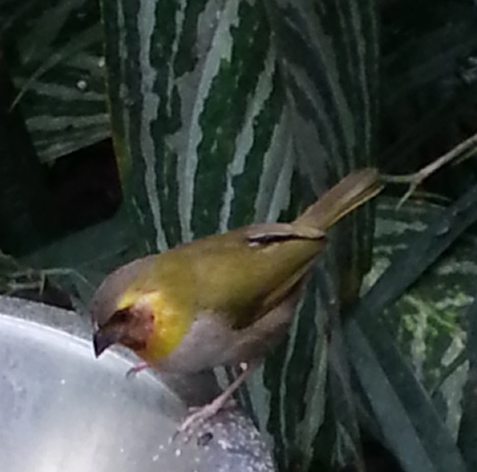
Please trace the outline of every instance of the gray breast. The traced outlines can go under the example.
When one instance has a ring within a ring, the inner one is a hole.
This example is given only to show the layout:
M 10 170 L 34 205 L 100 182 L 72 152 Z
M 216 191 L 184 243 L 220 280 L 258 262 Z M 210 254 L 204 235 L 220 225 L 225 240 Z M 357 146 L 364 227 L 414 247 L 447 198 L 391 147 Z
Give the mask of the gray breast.
M 253 358 L 260 358 L 284 336 L 292 320 L 301 291 L 297 289 L 279 305 L 248 327 L 240 330 L 235 330 L 222 321 L 227 318 L 209 313 L 200 313 L 176 349 L 168 356 L 155 364 L 156 369 L 164 371 L 188 373 L 195 372 L 223 365 L 237 365 L 241 362 L 245 362 Z

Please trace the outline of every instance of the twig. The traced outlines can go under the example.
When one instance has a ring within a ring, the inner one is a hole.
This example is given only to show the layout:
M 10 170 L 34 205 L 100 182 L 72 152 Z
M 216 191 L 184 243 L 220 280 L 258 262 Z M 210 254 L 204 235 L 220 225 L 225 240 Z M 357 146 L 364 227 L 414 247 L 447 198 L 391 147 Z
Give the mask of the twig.
M 75 269 L 69 268 L 51 268 L 47 269 L 44 269 L 41 271 L 43 276 L 54 275 L 60 275 L 60 276 L 64 275 L 75 276 L 89 287 L 94 289 L 94 285 L 83 275 L 79 271 Z
M 409 188 L 399 202 L 397 206 L 399 208 L 405 203 L 423 181 L 442 167 L 473 147 L 477 144 L 477 134 L 475 134 L 455 147 L 450 151 L 441 156 L 415 173 L 403 175 L 382 175 L 382 179 L 384 182 L 391 183 L 409 184 Z

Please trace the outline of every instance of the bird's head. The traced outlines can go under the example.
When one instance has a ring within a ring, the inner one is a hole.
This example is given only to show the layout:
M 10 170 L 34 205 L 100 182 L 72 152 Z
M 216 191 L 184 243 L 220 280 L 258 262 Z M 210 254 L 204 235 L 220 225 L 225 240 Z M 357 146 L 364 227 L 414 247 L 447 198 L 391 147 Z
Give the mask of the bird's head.
M 140 284 L 140 276 L 147 267 L 147 258 L 135 261 L 117 270 L 106 278 L 96 292 L 90 304 L 90 312 L 94 326 L 93 342 L 95 354 L 98 358 L 106 349 L 115 344 L 120 344 L 137 352 L 145 349 L 154 331 L 155 313 L 147 292 L 147 284 Z
M 178 293 L 170 289 L 178 286 L 175 279 L 168 281 L 161 277 L 160 265 L 156 255 L 134 261 L 120 268 L 106 278 L 95 294 L 90 305 L 90 311 L 95 328 L 93 338 L 94 350 L 97 357 L 114 344 L 120 344 L 131 349 L 147 362 L 156 361 L 169 355 L 178 345 L 190 327 L 192 320 L 190 305 L 191 297 L 185 292 Z
M 120 344 L 136 352 L 144 351 L 146 348 L 151 337 L 154 333 L 154 313 L 153 308 L 148 302 L 148 297 L 137 293 L 135 297 L 126 296 L 127 303 L 123 303 L 124 298 L 120 299 L 120 303 L 108 312 L 100 314 L 102 316 L 94 316 L 99 313 L 93 308 L 92 313 L 95 324 L 95 331 L 93 337 L 93 344 L 96 357 L 99 357 L 106 349 L 115 344 Z
M 149 339 L 153 333 L 154 329 L 154 316 L 146 310 L 139 309 L 134 306 L 115 311 L 106 323 L 102 325 L 98 325 L 93 336 L 93 344 L 96 357 L 99 357 L 106 349 L 115 344 L 120 344 L 136 352 L 145 350 Z

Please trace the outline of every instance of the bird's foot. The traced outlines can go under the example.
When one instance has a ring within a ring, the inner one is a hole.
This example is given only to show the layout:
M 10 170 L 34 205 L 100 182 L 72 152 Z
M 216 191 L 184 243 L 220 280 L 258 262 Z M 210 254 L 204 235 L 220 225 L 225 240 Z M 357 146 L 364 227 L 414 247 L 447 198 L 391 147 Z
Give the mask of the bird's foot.
M 179 434 L 184 433 L 186 443 L 191 437 L 193 432 L 207 420 L 213 417 L 222 409 L 231 407 L 236 405 L 236 404 L 232 397 L 234 393 L 254 370 L 255 370 L 258 365 L 258 360 L 254 360 L 242 366 L 242 371 L 238 377 L 229 385 L 227 389 L 218 396 L 210 403 L 199 408 L 190 409 L 191 413 L 189 415 L 179 427 L 174 437 L 175 439 Z
M 126 374 L 126 378 L 129 378 L 134 377 L 140 372 L 148 368 L 150 366 L 145 362 L 141 362 L 134 367 L 129 369 Z
M 184 435 L 184 440 L 188 442 L 196 430 L 208 420 L 215 416 L 219 411 L 227 408 L 231 408 L 235 407 L 237 403 L 234 399 L 219 395 L 218 397 L 208 404 L 200 407 L 189 407 L 189 414 L 178 428 L 175 436 L 182 434 Z

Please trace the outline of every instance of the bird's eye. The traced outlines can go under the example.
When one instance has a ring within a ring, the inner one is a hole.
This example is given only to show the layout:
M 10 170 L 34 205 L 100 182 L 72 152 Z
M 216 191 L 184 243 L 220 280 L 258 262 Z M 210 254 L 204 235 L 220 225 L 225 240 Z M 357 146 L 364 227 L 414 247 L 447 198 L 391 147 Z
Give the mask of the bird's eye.
M 120 310 L 114 313 L 114 320 L 120 323 L 124 323 L 125 322 L 130 318 L 130 313 L 127 311 L 129 310 Z

